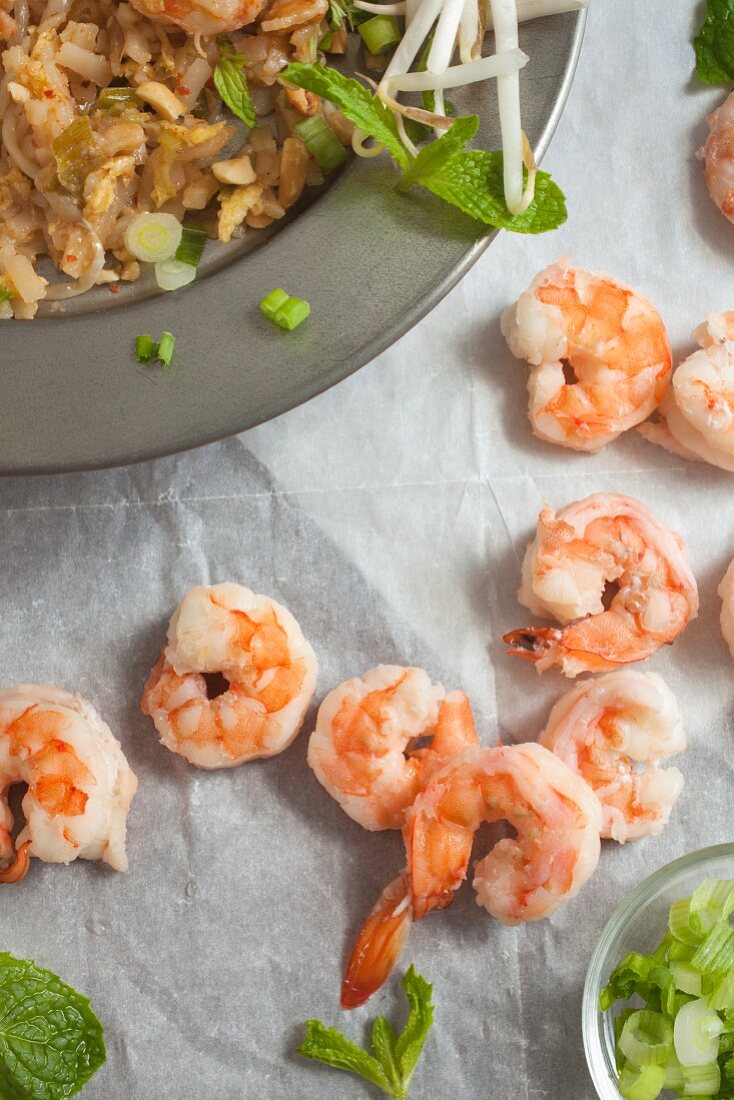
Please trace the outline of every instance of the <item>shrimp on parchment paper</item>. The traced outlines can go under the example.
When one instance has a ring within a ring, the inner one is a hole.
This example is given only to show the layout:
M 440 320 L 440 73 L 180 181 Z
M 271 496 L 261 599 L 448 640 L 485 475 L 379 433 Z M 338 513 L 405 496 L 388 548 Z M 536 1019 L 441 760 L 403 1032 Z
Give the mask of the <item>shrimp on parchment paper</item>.
M 672 370 L 671 351 L 665 326 L 653 304 L 639 293 L 606 276 L 571 267 L 564 259 L 540 272 L 515 305 L 503 313 L 502 331 L 514 356 L 527 360 L 533 368 L 528 383 L 530 401 L 528 414 L 534 433 L 542 440 L 580 451 L 595 452 L 624 432 L 645 420 L 662 401 Z
M 234 583 L 195 587 L 185 595 L 168 626 L 168 642 L 145 687 L 142 702 L 143 713 L 151 716 L 164 745 L 199 767 L 210 769 L 235 766 L 253 758 L 274 756 L 287 748 L 298 734 L 315 690 L 318 667 L 316 656 L 291 613 L 276 602 Z M 220 674 L 228 686 L 225 691 L 210 699 L 206 674 Z
M 319 708 L 315 729 L 309 741 L 308 762 L 319 781 L 351 818 L 370 830 L 402 828 L 405 813 L 430 776 L 449 755 L 478 741 L 467 697 L 459 691 L 446 695 L 441 685 L 434 685 L 423 669 L 381 665 L 359 677 L 348 680 L 327 695 Z
M 486 858 L 477 863 L 473 883 L 478 902 L 503 924 L 511 925 L 545 918 L 577 894 L 596 867 L 600 856 L 601 804 L 587 783 L 544 747 L 534 743 L 494 748 L 470 748 L 453 756 L 431 780 L 407 812 L 403 835 L 407 857 L 407 870 L 386 887 L 359 935 L 343 980 L 341 1005 L 354 1008 L 364 1002 L 387 980 L 413 922 L 451 904 L 455 892 L 466 878 L 475 833 L 483 822 L 507 821 L 516 830 L 516 836 L 499 840 Z
M 576 684 L 557 701 L 538 740 L 587 781 L 601 802 L 603 813 L 602 836 L 620 842 L 660 834 L 684 786 L 683 774 L 675 767 L 661 768 L 660 762 L 685 750 L 686 740 L 680 709 L 673 693 L 660 676 L 629 669 L 622 669 Z
M 124 756 L 120 745 L 92 705 L 81 697 L 51 686 L 22 685 L 0 690 L 0 864 L 0 882 L 17 882 L 26 874 L 30 855 L 47 862 L 68 863 L 76 859 L 102 860 L 121 872 L 128 869 L 125 847 L 127 814 L 138 783 Z M 13 817 L 8 802 L 8 788 L 20 781 L 28 785 L 21 804 L 26 823 L 14 844 L 12 836 Z
M 698 592 L 681 537 L 661 523 L 642 503 L 632 497 L 600 492 L 556 511 L 546 506 L 540 513 L 535 540 L 528 547 L 523 564 L 519 601 L 536 615 L 555 618 L 564 628 L 532 627 L 511 631 L 503 637 L 511 653 L 534 661 L 539 672 L 557 666 L 570 678 L 582 672 L 607 670 L 650 657 L 662 644 L 670 644 L 698 613 Z M 608 607 L 603 604 L 607 584 L 617 587 Z

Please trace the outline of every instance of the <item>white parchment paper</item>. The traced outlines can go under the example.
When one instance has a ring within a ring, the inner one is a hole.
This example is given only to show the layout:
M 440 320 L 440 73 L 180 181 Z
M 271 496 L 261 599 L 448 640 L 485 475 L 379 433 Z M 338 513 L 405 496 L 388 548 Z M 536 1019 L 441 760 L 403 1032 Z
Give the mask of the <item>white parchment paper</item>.
M 2 889 L 0 946 L 52 968 L 89 995 L 106 1028 L 110 1059 L 83 1095 L 114 1100 L 337 1100 L 374 1095 L 366 1085 L 294 1057 L 304 1018 L 316 1016 L 361 1038 L 372 1015 L 403 1011 L 396 982 L 364 1009 L 345 1016 L 337 1008 L 341 971 L 354 935 L 384 883 L 402 867 L 402 847 L 396 834 L 369 834 L 345 817 L 306 769 L 306 734 L 283 756 L 227 772 L 201 774 L 163 748 L 139 710 L 141 688 L 163 642 L 168 616 L 189 585 L 233 579 L 270 594 L 291 608 L 320 657 L 319 700 L 333 685 L 382 661 L 420 664 L 444 684 L 471 692 L 483 741 L 531 739 L 567 682 L 504 656 L 501 634 L 529 620 L 515 600 L 521 557 L 543 500 L 558 506 L 597 490 L 632 492 L 684 535 L 701 591 L 701 616 L 673 646 L 649 662 L 678 692 L 689 733 L 684 794 L 663 838 L 603 849 L 600 869 L 576 901 L 547 922 L 507 931 L 476 907 L 468 885 L 451 908 L 414 927 L 404 957 L 434 982 L 439 1013 L 412 1091 L 416 1099 L 587 1100 L 593 1091 L 584 1066 L 579 1018 L 582 981 L 593 945 L 620 898 L 646 874 L 687 850 L 731 838 L 733 666 L 719 632 L 716 586 L 734 552 L 734 477 L 670 457 L 631 433 L 596 457 L 577 455 L 536 442 L 526 423 L 525 366 L 511 359 L 498 332 L 498 314 L 540 268 L 565 251 L 579 264 L 614 274 L 651 295 L 666 319 L 678 358 L 691 349 L 689 334 L 706 310 L 734 308 L 734 231 L 709 202 L 694 153 L 705 137 L 704 115 L 724 96 L 692 85 L 690 37 L 701 11 L 687 0 L 595 0 L 571 100 L 545 163 L 567 191 L 571 220 L 557 235 L 535 239 L 503 236 L 439 308 L 390 352 L 333 391 L 247 436 L 175 459 L 107 473 L 0 482 L 0 681 L 48 681 L 85 693 L 109 720 L 141 782 L 129 820 L 130 873 L 124 877 L 98 865 L 34 866 L 22 886 Z

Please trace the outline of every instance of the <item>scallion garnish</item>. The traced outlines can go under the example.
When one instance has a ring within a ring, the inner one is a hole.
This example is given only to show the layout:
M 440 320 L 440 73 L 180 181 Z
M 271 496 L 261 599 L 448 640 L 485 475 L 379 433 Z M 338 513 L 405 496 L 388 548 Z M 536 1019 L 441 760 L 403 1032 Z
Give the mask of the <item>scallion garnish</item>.
M 0 282 L 0 304 L 1 304 L 9 300 L 12 296 L 10 289 L 4 284 Z
M 733 1095 L 731 1088 L 734 1072 L 734 934 L 729 918 L 734 911 L 734 881 L 705 880 L 691 896 L 674 902 L 669 911 L 668 931 L 651 955 L 629 953 L 614 971 L 600 997 L 600 1009 L 605 1012 L 618 1002 L 640 997 L 645 1007 L 639 1008 L 639 1002 L 623 1007 L 614 1020 L 615 1054 L 620 1095 L 627 1100 L 655 1100 L 662 1093 L 684 1100 L 697 1096 L 717 1100 Z
M 201 258 L 207 238 L 206 231 L 200 226 L 192 224 L 183 226 L 181 241 L 175 253 L 175 260 L 197 267 Z
M 303 142 L 309 152 L 314 158 L 323 172 L 328 175 L 343 163 L 347 155 L 345 150 L 323 116 L 315 115 L 303 119 L 294 125 L 294 131 Z
M 114 116 L 120 114 L 127 108 L 142 108 L 142 102 L 133 87 L 109 87 L 100 90 L 95 105 L 96 109 L 103 110 Z
M 386 15 L 377 15 L 358 25 L 358 31 L 368 52 L 374 55 L 379 55 L 385 53 L 399 42 L 402 37 L 402 33 L 395 17 Z
M 157 358 L 166 366 L 170 365 L 175 343 L 175 339 L 170 332 L 164 331 L 159 342 L 157 352 Z
M 175 339 L 170 332 L 164 331 L 161 335 L 159 342 L 154 341 L 149 334 L 143 334 L 136 337 L 136 355 L 138 362 L 146 364 L 158 359 L 166 368 L 170 365 L 175 343 Z
M 169 259 L 176 253 L 182 238 L 182 225 L 173 215 L 166 213 L 146 213 L 138 214 L 130 223 L 125 233 L 125 244 L 129 252 L 139 261 L 153 263 Z
M 168 292 L 176 290 L 193 282 L 196 277 L 197 269 L 194 265 L 172 258 L 155 264 L 155 273 L 156 281 L 160 289 Z
M 52 149 L 55 158 L 59 183 L 65 190 L 75 195 L 81 194 L 87 175 L 103 161 L 88 115 L 81 115 L 76 119 L 52 141 Z
M 259 306 L 261 313 L 267 318 L 283 329 L 291 331 L 298 327 L 310 314 L 310 304 L 305 300 L 289 296 L 284 290 L 277 288 L 270 292 L 260 301 Z

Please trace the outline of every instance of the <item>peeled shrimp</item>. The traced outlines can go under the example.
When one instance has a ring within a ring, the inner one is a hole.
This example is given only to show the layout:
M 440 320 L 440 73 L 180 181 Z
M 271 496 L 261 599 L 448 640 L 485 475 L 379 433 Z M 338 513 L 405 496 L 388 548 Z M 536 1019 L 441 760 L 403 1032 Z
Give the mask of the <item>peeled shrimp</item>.
M 503 637 L 511 653 L 534 661 L 539 672 L 557 665 L 570 678 L 582 672 L 610 669 L 649 657 L 663 644 L 670 644 L 698 612 L 698 591 L 680 536 L 665 526 L 635 498 L 602 492 L 566 506 L 557 513 L 547 506 L 540 512 L 536 537 L 526 552 L 518 598 L 533 614 L 556 618 L 565 628 L 534 627 L 512 631 Z M 606 610 L 603 600 L 606 584 L 614 584 L 618 588 Z
M 403 834 L 407 856 L 407 871 L 387 886 L 362 929 L 350 959 L 342 987 L 342 1006 L 351 1008 L 362 1004 L 387 980 L 411 926 L 434 909 L 447 907 L 467 874 L 474 836 L 481 823 L 508 820 L 518 835 L 497 842 L 488 856 L 477 863 L 473 883 L 478 903 L 505 925 L 545 918 L 577 894 L 597 866 L 600 851 L 601 805 L 589 786 L 555 755 L 535 742 L 507 747 L 467 749 L 455 756 L 438 772 L 408 811 Z
M 721 106 L 707 116 L 709 135 L 701 155 L 704 161 L 706 182 L 711 196 L 720 210 L 729 220 L 734 221 L 734 93 L 732 93 Z
M 138 783 L 111 731 L 91 705 L 81 697 L 51 686 L 22 685 L 0 690 L 0 859 L 5 869 L 0 872 L 0 882 L 16 882 L 26 873 L 30 855 L 47 862 L 68 863 L 75 859 L 102 860 L 121 872 L 128 869 L 125 847 L 126 817 Z M 14 819 L 8 804 L 8 789 L 19 781 L 28 785 L 21 804 L 26 823 L 14 844 L 11 833 Z
M 734 656 L 734 560 L 729 566 L 718 588 L 718 594 L 722 601 L 722 606 L 720 616 L 720 621 L 722 633 L 733 658 Z
M 674 373 L 672 384 L 660 408 L 660 422 L 641 425 L 638 430 L 649 440 L 692 460 L 702 460 L 734 472 L 734 312 L 708 313 L 705 320 L 692 334 L 701 347 L 681 364 Z
M 542 440 L 580 451 L 596 451 L 648 417 L 663 399 L 673 365 L 666 329 L 656 309 L 646 297 L 606 276 L 570 267 L 565 258 L 540 272 L 519 299 L 502 317 L 502 329 L 512 353 L 533 365 L 528 385 L 530 398 L 529 417 L 534 433 Z M 576 380 L 566 381 L 564 365 L 572 369 Z
M 626 669 L 616 671 L 577 685 L 561 697 L 553 708 L 539 742 L 557 755 L 590 785 L 601 802 L 603 814 L 602 836 L 619 842 L 659 834 L 667 822 L 684 785 L 683 775 L 676 767 L 660 768 L 659 761 L 685 750 L 686 739 L 679 707 L 671 690 L 659 676 Z
M 156 22 L 177 25 L 190 34 L 199 34 L 208 36 L 230 33 L 253 22 L 265 6 L 266 0 L 131 0 L 132 6 L 143 15 Z
M 234 583 L 195 587 L 187 593 L 170 621 L 167 644 L 145 687 L 142 702 L 142 712 L 152 717 L 163 744 L 201 768 L 231 767 L 253 758 L 274 756 L 287 748 L 298 734 L 315 689 L 318 665 L 313 651 L 290 612 L 276 602 Z M 204 674 L 220 673 L 228 683 L 228 689 L 210 700 Z
M 360 678 L 351 679 L 329 693 L 320 705 L 315 730 L 309 742 L 308 761 L 320 782 L 351 818 L 370 830 L 401 828 L 405 813 L 432 772 L 452 753 L 477 741 L 468 700 L 463 693 L 456 692 L 444 697 L 443 687 L 433 684 L 422 669 L 380 665 Z M 429 747 L 412 748 L 414 742 L 427 736 L 434 738 Z

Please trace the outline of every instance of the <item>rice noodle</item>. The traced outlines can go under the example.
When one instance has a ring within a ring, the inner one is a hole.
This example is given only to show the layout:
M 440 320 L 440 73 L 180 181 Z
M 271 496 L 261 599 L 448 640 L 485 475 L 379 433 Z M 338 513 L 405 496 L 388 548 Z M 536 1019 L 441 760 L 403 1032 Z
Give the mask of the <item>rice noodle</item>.
M 11 159 L 22 172 L 31 179 L 34 180 L 40 165 L 31 161 L 20 148 L 17 135 L 18 125 L 18 110 L 15 104 L 11 104 L 7 108 L 4 115 L 2 127 L 2 140 L 4 148 Z
M 65 300 L 87 292 L 97 281 L 104 266 L 105 258 L 105 250 L 100 238 L 86 220 L 82 224 L 87 231 L 92 250 L 92 259 L 83 275 L 77 280 L 73 280 L 69 282 L 52 284 L 47 288 L 45 298 L 54 301 Z

